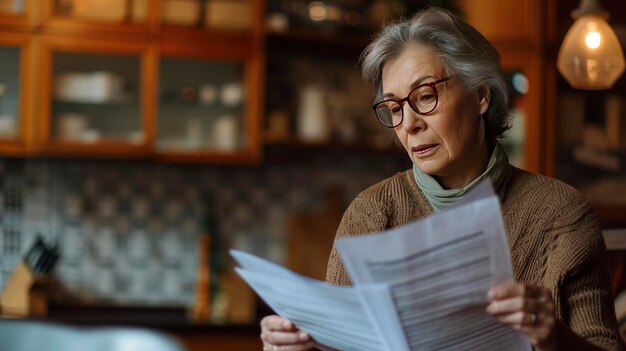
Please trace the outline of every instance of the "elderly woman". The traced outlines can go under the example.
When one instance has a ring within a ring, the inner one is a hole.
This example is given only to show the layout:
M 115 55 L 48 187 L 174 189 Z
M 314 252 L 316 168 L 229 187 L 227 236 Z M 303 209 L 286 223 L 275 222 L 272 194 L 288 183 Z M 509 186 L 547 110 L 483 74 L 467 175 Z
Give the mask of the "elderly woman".
M 564 183 L 512 167 L 497 139 L 507 130 L 508 92 L 496 50 L 480 33 L 448 12 L 438 9 L 426 9 L 410 20 L 387 27 L 368 47 L 362 57 L 363 76 L 376 86 L 377 100 L 373 107 L 377 118 L 386 127 L 393 129 L 413 163 L 413 169 L 396 175 L 365 190 L 354 200 L 345 213 L 336 237 L 355 236 L 380 231 L 421 219 L 451 204 L 485 178 L 490 178 L 500 198 L 516 282 L 493 287 L 487 295 L 491 302 L 486 309 L 495 319 L 524 333 L 537 350 L 572 350 L 621 349 L 612 302 L 605 245 L 591 208 L 578 192 Z M 306 350 L 312 348 L 310 337 L 279 316 L 268 316 L 261 322 L 264 350 Z M 327 282 L 346 286 L 350 281 L 337 252 L 333 249 L 328 263 Z

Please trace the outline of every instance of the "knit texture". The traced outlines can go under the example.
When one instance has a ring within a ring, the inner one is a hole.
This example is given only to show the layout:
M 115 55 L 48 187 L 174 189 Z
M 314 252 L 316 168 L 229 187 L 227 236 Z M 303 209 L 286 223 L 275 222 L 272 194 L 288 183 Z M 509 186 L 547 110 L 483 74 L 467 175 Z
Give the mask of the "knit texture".
M 590 206 L 578 191 L 563 182 L 514 168 L 501 205 L 511 255 L 514 277 L 518 282 L 545 287 L 552 291 L 558 317 L 575 332 L 590 342 L 609 350 L 621 350 L 623 346 L 619 337 L 610 287 L 609 265 L 603 237 Z M 433 213 L 432 208 L 416 183 L 410 170 L 389 178 L 367 189 L 357 196 L 345 212 L 335 238 L 355 236 L 381 231 L 421 219 Z M 326 281 L 336 285 L 351 285 L 350 280 L 335 247 L 332 248 L 328 264 Z

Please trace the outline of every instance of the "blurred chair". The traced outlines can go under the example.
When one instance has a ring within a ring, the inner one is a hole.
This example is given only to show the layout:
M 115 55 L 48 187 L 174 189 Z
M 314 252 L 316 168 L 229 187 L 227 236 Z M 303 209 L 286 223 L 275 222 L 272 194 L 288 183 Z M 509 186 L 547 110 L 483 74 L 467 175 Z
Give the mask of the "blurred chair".
M 2 351 L 139 351 L 184 351 L 183 347 L 165 335 L 155 332 L 137 328 L 106 327 L 90 328 L 74 327 L 44 322 L 17 320 L 0 320 L 0 343 Z

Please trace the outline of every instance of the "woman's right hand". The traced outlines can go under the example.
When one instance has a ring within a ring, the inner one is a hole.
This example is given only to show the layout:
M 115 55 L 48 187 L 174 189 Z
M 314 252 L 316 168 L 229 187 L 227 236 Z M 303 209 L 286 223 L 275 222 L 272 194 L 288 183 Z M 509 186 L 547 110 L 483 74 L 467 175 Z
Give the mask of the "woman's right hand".
M 271 315 L 263 318 L 261 322 L 261 338 L 263 342 L 263 351 L 299 351 L 310 350 L 313 348 L 314 344 L 310 336 L 305 332 L 296 329 L 292 322 L 277 315 Z

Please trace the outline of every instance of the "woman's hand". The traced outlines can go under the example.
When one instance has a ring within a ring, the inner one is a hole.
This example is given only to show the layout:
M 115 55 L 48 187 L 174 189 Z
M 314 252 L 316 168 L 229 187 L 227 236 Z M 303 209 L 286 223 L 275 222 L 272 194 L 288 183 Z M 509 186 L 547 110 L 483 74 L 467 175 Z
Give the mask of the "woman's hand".
M 262 319 L 261 323 L 261 338 L 263 342 L 263 351 L 298 351 L 309 350 L 313 348 L 314 344 L 309 335 L 305 332 L 299 330 L 289 321 L 277 315 L 271 315 Z
M 491 314 L 497 320 L 502 323 L 507 324 L 527 335 L 534 346 L 539 350 L 555 350 L 557 343 L 557 320 L 555 316 L 555 306 L 549 290 L 545 288 L 541 287 L 526 285 L 519 283 L 506 283 L 492 288 L 488 293 L 488 297 L 491 301 L 487 308 L 487 312 Z

